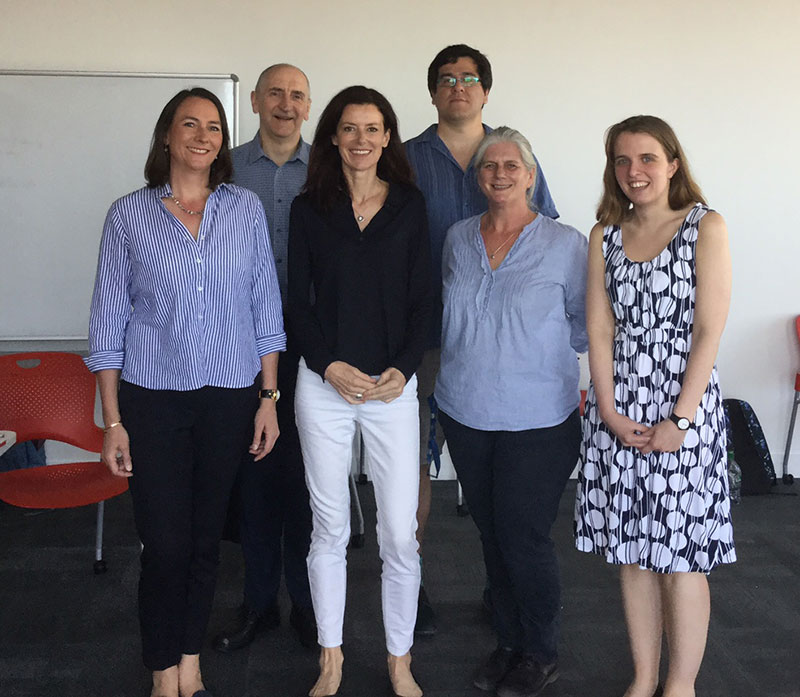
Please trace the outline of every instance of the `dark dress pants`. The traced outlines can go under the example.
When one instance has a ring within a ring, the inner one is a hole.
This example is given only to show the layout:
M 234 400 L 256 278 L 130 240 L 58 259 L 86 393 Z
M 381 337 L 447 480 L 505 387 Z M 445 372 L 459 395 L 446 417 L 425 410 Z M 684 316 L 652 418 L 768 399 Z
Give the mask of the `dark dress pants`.
M 300 446 L 294 415 L 294 398 L 299 356 L 290 349 L 281 355 L 279 363 L 278 388 L 281 394 L 277 406 L 280 436 L 272 452 L 263 460 L 254 463 L 252 456 L 246 454 L 239 477 L 239 490 L 241 510 L 240 534 L 245 566 L 245 604 L 259 615 L 276 602 L 283 568 L 288 592 L 294 605 L 308 609 L 312 608 L 306 560 L 308 554 L 312 527 L 312 520 Z
M 493 621 L 499 645 L 532 655 L 546 665 L 557 659 L 560 598 L 560 581 L 557 559 L 550 533 L 565 485 L 578 460 L 581 429 L 577 410 L 558 426 L 516 432 L 476 430 L 461 424 L 441 411 L 440 416 L 451 456 L 472 516 L 480 533 L 493 602 Z
M 133 473 L 130 482 L 136 528 L 143 545 L 139 586 L 139 609 L 144 665 L 151 670 L 162 670 L 179 663 L 182 654 L 199 654 L 203 642 L 213 601 L 219 555 L 219 544 L 231 491 L 242 457 L 252 439 L 253 419 L 258 402 L 256 386 L 239 389 L 208 387 L 185 392 L 152 390 L 121 382 L 119 392 L 121 417 L 129 434 Z

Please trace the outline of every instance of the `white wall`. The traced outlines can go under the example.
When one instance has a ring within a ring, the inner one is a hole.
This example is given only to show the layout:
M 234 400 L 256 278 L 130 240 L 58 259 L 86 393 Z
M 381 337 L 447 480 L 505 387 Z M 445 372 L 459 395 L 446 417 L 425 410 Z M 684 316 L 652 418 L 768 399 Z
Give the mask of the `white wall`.
M 316 117 L 329 98 L 342 87 L 359 82 L 382 90 L 400 115 L 401 136 L 410 138 L 436 119 L 425 88 L 425 71 L 432 56 L 448 43 L 467 42 L 486 52 L 492 62 L 496 78 L 484 119 L 491 125 L 512 124 L 531 139 L 564 220 L 588 232 L 600 189 L 603 131 L 612 123 L 635 113 L 654 113 L 670 121 L 681 139 L 694 171 L 711 204 L 727 218 L 734 262 L 734 291 L 731 313 L 718 361 L 725 394 L 750 400 L 760 417 L 778 467 L 781 460 L 800 351 L 793 333 L 793 317 L 800 312 L 800 280 L 794 264 L 800 257 L 800 218 L 797 169 L 800 162 L 800 4 L 795 0 L 682 0 L 653 4 L 629 0 L 510 0 L 505 3 L 368 0 L 275 2 L 266 0 L 219 3 L 211 0 L 133 1 L 95 0 L 3 0 L 0 9 L 0 68 L 237 73 L 241 79 L 243 139 L 256 131 L 257 119 L 246 112 L 248 92 L 263 67 L 277 61 L 295 62 L 310 75 L 314 103 L 306 137 L 311 138 Z M 70 138 L 70 124 L 60 118 L 58 104 L 52 104 L 52 138 Z M 793 472 L 800 475 L 800 435 L 792 459 Z

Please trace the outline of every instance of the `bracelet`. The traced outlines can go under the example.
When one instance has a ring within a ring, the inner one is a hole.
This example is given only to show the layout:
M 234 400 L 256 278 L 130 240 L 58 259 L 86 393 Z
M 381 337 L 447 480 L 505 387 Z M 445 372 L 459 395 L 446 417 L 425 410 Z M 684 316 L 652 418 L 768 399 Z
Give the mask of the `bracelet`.
M 104 433 L 108 433 L 114 427 L 122 425 L 122 421 L 117 421 L 112 423 L 106 427 L 102 428 Z

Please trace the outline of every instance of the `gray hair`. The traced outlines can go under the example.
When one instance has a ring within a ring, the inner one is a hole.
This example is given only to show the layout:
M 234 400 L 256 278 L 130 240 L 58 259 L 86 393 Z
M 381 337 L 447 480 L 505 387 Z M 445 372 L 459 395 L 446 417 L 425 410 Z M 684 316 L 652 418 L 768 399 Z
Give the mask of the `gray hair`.
M 475 168 L 479 169 L 483 163 L 487 149 L 494 144 L 505 143 L 511 143 L 517 147 L 523 164 L 529 172 L 536 171 L 537 167 L 530 143 L 518 130 L 505 126 L 501 126 L 486 134 L 480 143 L 475 153 L 473 160 Z M 532 200 L 535 187 L 535 178 L 534 183 L 525 193 L 529 204 Z

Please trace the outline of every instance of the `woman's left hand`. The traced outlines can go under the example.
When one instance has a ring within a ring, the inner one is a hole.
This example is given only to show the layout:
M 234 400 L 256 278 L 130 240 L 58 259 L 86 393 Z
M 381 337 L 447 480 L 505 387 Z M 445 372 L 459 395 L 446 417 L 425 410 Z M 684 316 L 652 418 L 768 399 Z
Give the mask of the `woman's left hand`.
M 270 399 L 262 399 L 259 408 L 256 413 L 254 421 L 254 431 L 253 440 L 249 449 L 250 454 L 255 455 L 254 460 L 257 461 L 263 458 L 272 450 L 279 435 L 279 429 L 277 420 L 276 403 Z
M 640 448 L 640 451 L 645 454 L 652 452 L 675 452 L 682 446 L 687 432 L 679 430 L 677 425 L 670 420 L 666 419 L 649 428 L 641 434 L 644 436 L 649 436 L 650 439 L 646 446 Z
M 402 372 L 393 367 L 389 367 L 380 376 L 375 386 L 363 392 L 364 400 L 380 400 L 389 403 L 401 395 L 406 384 L 406 380 Z

